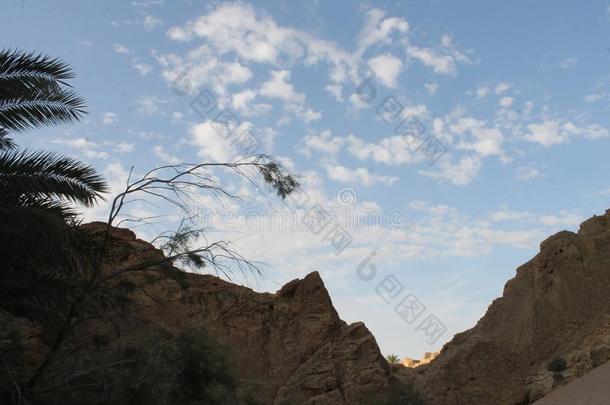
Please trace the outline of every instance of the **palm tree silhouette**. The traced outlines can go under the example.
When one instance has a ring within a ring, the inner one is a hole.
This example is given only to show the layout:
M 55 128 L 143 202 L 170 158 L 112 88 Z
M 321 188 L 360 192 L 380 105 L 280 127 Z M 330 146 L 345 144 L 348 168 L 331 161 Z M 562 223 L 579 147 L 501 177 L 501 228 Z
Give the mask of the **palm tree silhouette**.
M 54 153 L 19 149 L 12 138 L 12 134 L 31 130 L 44 125 L 52 125 L 78 121 L 85 113 L 85 103 L 65 80 L 75 77 L 69 65 L 45 55 L 5 49 L 0 51 L 0 247 L 0 308 L 21 315 L 31 316 L 36 307 L 43 304 L 45 293 L 51 290 L 58 280 L 60 274 L 69 268 L 67 251 L 70 227 L 76 220 L 75 206 L 92 206 L 107 190 L 107 185 L 92 167 L 76 159 Z
M 72 214 L 68 202 L 79 203 L 90 207 L 107 189 L 106 185 L 93 168 L 75 159 L 51 153 L 24 151 L 17 150 L 14 141 L 8 137 L 9 133 L 32 129 L 42 125 L 56 124 L 77 121 L 85 114 L 85 103 L 71 88 L 65 80 L 75 77 L 69 66 L 58 60 L 46 56 L 7 50 L 1 50 L 0 55 L 0 152 L 0 206 L 4 209 L 20 209 L 25 208 L 40 209 L 64 215 Z

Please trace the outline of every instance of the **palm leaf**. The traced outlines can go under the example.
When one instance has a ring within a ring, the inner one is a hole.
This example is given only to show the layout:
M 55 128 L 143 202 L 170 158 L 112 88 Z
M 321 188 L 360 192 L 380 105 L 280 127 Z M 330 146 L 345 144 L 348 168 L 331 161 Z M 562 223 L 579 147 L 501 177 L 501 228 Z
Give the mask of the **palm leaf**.
M 40 125 L 56 124 L 77 121 L 85 114 L 85 103 L 71 88 L 65 80 L 75 77 L 68 65 L 60 61 L 41 54 L 27 53 L 16 50 L 0 49 L 0 129 L 17 131 L 30 129 Z
M 24 196 L 35 198 L 56 198 L 75 202 L 90 206 L 108 190 L 107 185 L 91 166 L 72 158 L 47 152 L 32 152 L 25 150 L 8 152 L 0 155 L 0 191 L 5 199 L 10 197 L 13 201 Z
M 15 98 L 0 98 L 0 126 L 8 130 L 24 130 L 33 128 L 40 125 L 59 124 L 65 122 L 71 122 L 79 120 L 85 113 L 85 103 L 74 91 L 58 91 L 54 92 L 41 89 L 36 89 L 27 91 Z
M 41 54 L 37 54 L 32 52 L 28 53 L 18 50 L 2 49 L 0 52 L 0 77 L 8 77 L 20 75 L 43 76 L 59 81 L 62 85 L 67 85 L 63 80 L 74 78 L 74 74 L 71 68 L 66 64 L 58 59 Z
M 14 149 L 16 146 L 12 139 L 7 136 L 9 132 L 4 129 L 4 128 L 0 127 L 0 151 L 4 151 L 12 149 Z

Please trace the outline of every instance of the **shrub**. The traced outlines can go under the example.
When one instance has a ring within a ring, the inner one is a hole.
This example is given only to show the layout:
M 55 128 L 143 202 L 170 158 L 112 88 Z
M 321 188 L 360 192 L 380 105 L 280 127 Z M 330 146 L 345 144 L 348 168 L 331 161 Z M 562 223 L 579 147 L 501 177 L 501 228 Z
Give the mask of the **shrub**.
M 553 375 L 553 379 L 555 383 L 559 383 L 564 380 L 564 376 L 563 373 L 559 372 L 554 372 Z
M 192 329 L 175 336 L 161 329 L 152 329 L 142 339 L 101 352 L 78 353 L 69 363 L 65 363 L 65 371 L 93 369 L 90 373 L 70 380 L 69 386 L 59 386 L 56 390 L 49 392 L 38 402 L 50 405 L 84 405 L 103 404 L 126 405 L 184 405 L 207 404 L 232 405 L 237 403 L 235 392 L 235 381 L 224 352 L 212 342 L 201 329 Z
M 547 370 L 551 372 L 558 373 L 560 373 L 566 370 L 567 366 L 567 361 L 562 357 L 557 356 L 550 361 L 547 366 Z

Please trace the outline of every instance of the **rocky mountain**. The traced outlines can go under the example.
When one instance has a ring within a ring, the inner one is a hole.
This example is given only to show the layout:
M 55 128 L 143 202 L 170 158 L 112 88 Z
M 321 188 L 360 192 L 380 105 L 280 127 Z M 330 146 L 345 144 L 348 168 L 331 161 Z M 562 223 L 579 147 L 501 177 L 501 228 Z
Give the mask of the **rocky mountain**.
M 596 216 L 582 223 L 577 233 L 562 231 L 542 242 L 539 254 L 517 269 L 516 277 L 506 283 L 502 297 L 495 300 L 475 327 L 457 335 L 445 345 L 436 359 L 428 364 L 414 369 L 405 368 L 400 371 L 404 379 L 415 386 L 430 404 L 452 405 L 473 404 L 527 404 L 543 396 L 555 388 L 610 360 L 610 295 L 607 290 L 610 285 L 610 209 L 604 216 Z M 549 364 L 555 357 L 567 361 L 567 369 L 560 371 L 548 371 Z
M 203 326 L 209 335 L 228 349 L 236 369 L 242 398 L 248 397 L 266 405 L 292 404 L 347 405 L 357 404 L 364 396 L 376 396 L 386 391 L 390 377 L 390 368 L 381 354 L 374 337 L 361 321 L 348 325 L 340 319 L 318 273 L 314 272 L 301 279 L 291 281 L 274 294 L 255 292 L 248 288 L 232 284 L 214 276 L 186 273 L 177 281 L 165 278 L 155 280 L 133 292 L 131 307 L 122 321 L 122 339 L 129 339 L 131 334 L 137 334 L 138 326 L 153 322 L 170 331 L 176 331 L 194 326 Z M 113 252 L 115 269 L 121 266 L 162 261 L 162 253 L 145 241 L 140 240 L 129 230 L 117 229 L 113 232 L 114 244 Z M 105 224 L 95 223 L 83 226 L 94 234 L 105 230 Z
M 361 403 L 361 398 L 385 394 L 397 378 L 407 386 L 415 387 L 428 405 L 498 404 L 507 405 L 531 403 L 557 388 L 610 360 L 610 209 L 605 215 L 594 217 L 584 222 L 577 233 L 562 231 L 542 242 L 539 254 L 517 269 L 517 275 L 505 285 L 503 296 L 495 300 L 474 328 L 456 335 L 438 354 L 430 354 L 424 363 L 390 367 L 381 354 L 374 337 L 362 323 L 347 324 L 340 319 L 318 273 L 290 282 L 275 293 L 258 293 L 210 275 L 184 273 L 181 279 L 162 279 L 151 282 L 133 292 L 132 307 L 123 321 L 123 340 L 142 325 L 154 322 L 173 332 L 193 326 L 203 326 L 213 338 L 229 349 L 237 369 L 241 398 L 252 397 L 261 404 L 351 405 Z M 163 259 L 162 253 L 127 230 L 116 229 L 114 233 L 113 264 L 115 268 Z M 92 233 L 103 232 L 104 225 L 96 223 L 83 226 Z

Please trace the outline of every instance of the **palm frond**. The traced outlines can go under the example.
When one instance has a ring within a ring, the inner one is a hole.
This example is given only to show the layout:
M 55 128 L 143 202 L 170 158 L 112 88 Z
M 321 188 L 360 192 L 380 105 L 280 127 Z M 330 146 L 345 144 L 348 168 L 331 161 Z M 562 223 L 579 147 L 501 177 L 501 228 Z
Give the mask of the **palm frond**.
M 65 63 L 59 60 L 40 53 L 36 53 L 32 52 L 28 53 L 19 50 L 3 49 L 0 52 L 0 77 L 8 77 L 20 75 L 43 76 L 62 82 L 61 84 L 67 85 L 64 80 L 73 78 L 75 76 L 71 68 Z
M 31 196 L 27 196 L 21 198 L 18 204 L 18 208 L 30 210 L 28 212 L 38 212 L 53 215 L 57 217 L 61 217 L 63 219 L 71 219 L 76 217 L 79 213 L 71 204 L 63 201 L 56 201 L 45 198 L 39 198 Z
M 74 91 L 48 91 L 45 89 L 28 90 L 14 98 L 0 98 L 0 125 L 6 129 L 16 131 L 30 129 L 40 125 L 58 124 L 66 122 L 73 122 L 79 120 L 85 113 L 85 105 L 84 100 L 77 95 Z
M 33 128 L 40 125 L 51 125 L 76 121 L 85 114 L 85 102 L 72 90 L 66 80 L 74 77 L 74 73 L 68 65 L 58 60 L 42 54 L 28 53 L 18 50 L 2 49 L 0 53 L 0 126 L 7 130 L 19 131 Z
M 90 206 L 98 199 L 102 198 L 101 194 L 107 192 L 108 188 L 106 184 L 91 166 L 72 158 L 47 152 L 31 152 L 27 150 L 22 150 L 0 154 L 0 192 L 5 196 L 13 196 L 13 199 L 22 196 L 29 196 L 33 198 L 57 198 L 75 202 Z
M 13 149 L 17 146 L 16 145 L 11 138 L 8 137 L 8 132 L 4 128 L 0 127 L 0 151 L 5 151 Z
M 1 76 L 0 74 L 0 99 L 13 99 L 32 92 L 43 90 L 49 93 L 61 92 L 62 88 L 57 80 L 46 76 L 32 75 L 17 75 Z

